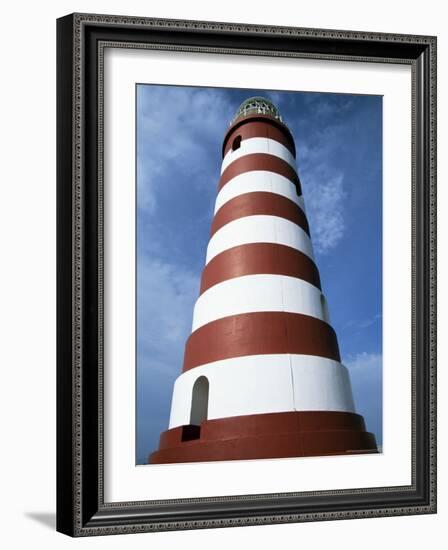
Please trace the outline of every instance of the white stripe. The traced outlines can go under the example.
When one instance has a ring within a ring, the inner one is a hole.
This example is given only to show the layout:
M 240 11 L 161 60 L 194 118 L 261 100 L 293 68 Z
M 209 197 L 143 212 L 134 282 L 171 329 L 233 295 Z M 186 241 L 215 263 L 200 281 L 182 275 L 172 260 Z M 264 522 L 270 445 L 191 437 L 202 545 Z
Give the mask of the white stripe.
M 192 389 L 195 381 L 201 376 L 206 376 L 209 382 L 208 419 L 221 418 L 243 415 L 293 411 L 338 411 L 355 412 L 348 370 L 340 363 L 330 359 L 308 355 L 282 354 L 257 355 L 234 358 L 218 361 L 190 369 L 177 378 L 174 387 L 169 428 L 189 424 L 192 401 Z
M 255 274 L 235 278 L 224 281 L 210 288 L 197 299 L 194 309 L 192 331 L 208 323 L 221 318 L 242 313 L 281 311 L 304 314 L 323 320 L 325 319 L 321 290 L 306 281 L 296 278 L 282 275 L 262 274 Z
M 219 192 L 216 199 L 215 206 L 215 214 L 225 203 L 239 195 L 252 192 L 271 192 L 285 197 L 291 200 L 300 206 L 305 211 L 303 196 L 298 196 L 295 185 L 287 178 L 279 174 L 267 171 L 249 171 L 241 174 L 229 180 Z
M 225 250 L 239 245 L 251 243 L 261 243 L 259 242 L 282 244 L 296 249 L 302 252 L 314 260 L 312 245 L 310 238 L 304 230 L 294 223 L 284 218 L 275 216 L 261 215 L 255 215 L 240 218 L 229 223 L 222 227 L 212 236 L 207 247 L 206 264 L 214 257 Z
M 296 162 L 293 155 L 291 153 L 285 146 L 277 141 L 267 138 L 257 137 L 246 139 L 241 141 L 241 146 L 237 149 L 235 151 L 229 150 L 222 161 L 221 174 L 231 163 L 245 155 L 260 153 L 269 154 L 277 157 L 285 161 L 296 170 Z

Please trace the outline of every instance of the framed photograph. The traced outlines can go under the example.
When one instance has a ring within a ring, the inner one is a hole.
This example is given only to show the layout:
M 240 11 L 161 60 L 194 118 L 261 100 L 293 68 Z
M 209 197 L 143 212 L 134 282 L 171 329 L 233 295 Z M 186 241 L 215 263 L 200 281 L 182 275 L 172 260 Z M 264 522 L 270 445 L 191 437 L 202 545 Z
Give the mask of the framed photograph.
M 73 14 L 57 20 L 58 122 L 58 415 L 57 530 L 72 536 L 81 536 L 430 513 L 436 512 L 436 37 L 84 14 Z

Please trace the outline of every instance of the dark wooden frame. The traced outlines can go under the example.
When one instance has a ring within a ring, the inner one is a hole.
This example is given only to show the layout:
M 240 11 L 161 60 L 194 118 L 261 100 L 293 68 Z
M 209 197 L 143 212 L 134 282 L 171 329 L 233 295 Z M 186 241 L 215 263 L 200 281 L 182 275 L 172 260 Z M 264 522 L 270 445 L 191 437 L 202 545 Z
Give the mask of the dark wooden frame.
M 436 37 L 282 27 L 264 27 L 241 24 L 170 20 L 84 14 L 73 14 L 57 20 L 57 236 L 58 347 L 57 358 L 57 530 L 72 536 L 78 536 L 290 522 L 431 513 L 436 511 L 436 221 Z M 102 467 L 102 299 L 103 226 L 102 221 L 102 48 L 112 44 L 118 47 L 151 48 L 192 51 L 408 64 L 412 66 L 412 123 L 413 129 L 412 172 L 412 250 L 412 352 L 413 477 L 411 486 L 350 490 L 254 495 L 162 501 L 105 503 L 103 496 Z

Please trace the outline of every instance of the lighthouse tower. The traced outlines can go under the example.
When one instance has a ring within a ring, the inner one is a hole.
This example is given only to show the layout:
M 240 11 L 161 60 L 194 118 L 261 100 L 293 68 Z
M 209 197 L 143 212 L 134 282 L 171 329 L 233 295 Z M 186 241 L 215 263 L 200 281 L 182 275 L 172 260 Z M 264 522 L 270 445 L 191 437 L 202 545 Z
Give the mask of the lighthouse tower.
M 161 434 L 159 449 L 150 455 L 149 463 L 164 463 L 290 457 L 368 452 L 377 452 L 374 435 L 365 431 L 364 418 L 355 412 L 348 370 L 341 362 L 336 334 L 332 327 L 315 260 L 295 158 L 295 144 L 275 105 L 262 97 L 252 97 L 242 103 L 224 138 L 222 168 L 199 296 L 194 307 L 192 332 L 186 343 L 183 370 L 175 382 L 168 430 Z

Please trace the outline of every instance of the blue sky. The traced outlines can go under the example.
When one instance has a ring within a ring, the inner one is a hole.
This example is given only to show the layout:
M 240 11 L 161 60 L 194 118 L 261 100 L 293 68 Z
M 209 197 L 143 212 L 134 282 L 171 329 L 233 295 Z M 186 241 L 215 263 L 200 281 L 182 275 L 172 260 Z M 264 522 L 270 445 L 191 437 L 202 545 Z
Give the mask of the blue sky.
M 382 441 L 382 99 L 378 96 L 257 90 L 137 85 L 137 439 L 136 464 L 144 464 L 149 453 L 157 448 L 160 433 L 167 429 L 173 384 L 182 367 L 184 344 L 190 333 L 193 307 L 199 291 L 200 276 L 204 263 L 220 170 L 222 141 L 229 124 L 241 102 L 252 95 L 263 95 L 275 103 L 295 139 L 298 166 L 316 258 L 329 308 L 331 322 L 337 334 L 343 363 L 349 368 L 357 412 L 364 415 L 368 429 L 376 434 L 378 444 Z

